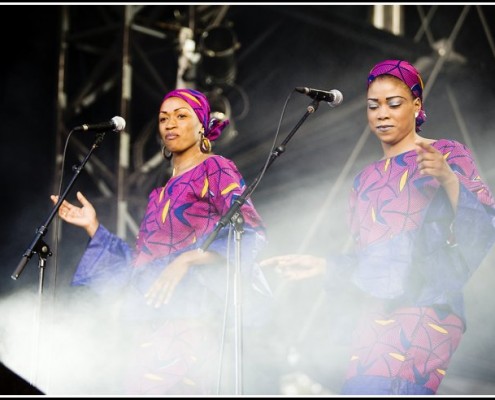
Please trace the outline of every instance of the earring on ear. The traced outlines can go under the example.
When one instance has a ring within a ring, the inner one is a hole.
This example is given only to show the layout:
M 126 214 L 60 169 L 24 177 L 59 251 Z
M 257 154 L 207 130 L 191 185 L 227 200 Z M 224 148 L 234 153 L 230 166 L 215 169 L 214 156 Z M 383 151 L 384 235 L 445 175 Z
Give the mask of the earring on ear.
M 415 112 L 415 118 L 417 118 L 419 114 L 419 112 Z
M 211 142 L 208 138 L 204 136 L 204 133 L 201 133 L 200 148 L 201 152 L 205 154 L 209 154 L 212 150 L 212 146 Z
M 161 152 L 164 159 L 169 160 L 172 158 L 172 152 L 168 150 L 165 146 L 162 146 Z

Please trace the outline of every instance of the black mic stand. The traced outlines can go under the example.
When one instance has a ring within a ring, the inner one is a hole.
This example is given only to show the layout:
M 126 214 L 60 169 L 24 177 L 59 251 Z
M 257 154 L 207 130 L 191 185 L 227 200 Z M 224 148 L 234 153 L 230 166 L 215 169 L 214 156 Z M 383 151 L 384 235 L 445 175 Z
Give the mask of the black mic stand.
M 35 252 L 38 254 L 39 264 L 38 305 L 36 310 L 34 327 L 35 331 L 34 335 L 35 339 L 34 359 L 33 363 L 34 367 L 34 371 L 30 384 L 35 385 L 36 373 L 38 360 L 40 323 L 42 298 L 44 278 L 44 273 L 47 257 L 52 255 L 50 248 L 42 239 L 47 232 L 48 227 L 58 211 L 61 204 L 64 200 L 78 177 L 81 171 L 94 151 L 100 144 L 103 140 L 105 133 L 98 133 L 95 141 L 88 153 L 79 166 L 73 166 L 74 175 L 64 192 L 60 196 L 45 222 L 36 231 L 35 237 L 23 255 L 22 258 L 13 274 L 10 277 L 16 281 Z
M 283 142 L 271 153 L 270 158 L 265 166 L 260 171 L 255 179 L 233 203 L 228 211 L 219 221 L 214 230 L 207 238 L 199 250 L 205 252 L 218 235 L 219 231 L 229 223 L 232 223 L 236 231 L 236 257 L 234 287 L 235 323 L 235 368 L 236 372 L 235 381 L 235 394 L 238 395 L 242 394 L 242 360 L 241 356 L 242 346 L 242 328 L 241 323 L 242 319 L 241 290 L 241 268 L 240 243 L 243 230 L 241 226 L 244 221 L 240 209 L 247 199 L 253 192 L 264 173 L 278 157 L 285 152 L 286 146 L 289 141 L 307 118 L 317 110 L 320 100 L 316 99 L 311 102 L 306 111 L 299 121 Z

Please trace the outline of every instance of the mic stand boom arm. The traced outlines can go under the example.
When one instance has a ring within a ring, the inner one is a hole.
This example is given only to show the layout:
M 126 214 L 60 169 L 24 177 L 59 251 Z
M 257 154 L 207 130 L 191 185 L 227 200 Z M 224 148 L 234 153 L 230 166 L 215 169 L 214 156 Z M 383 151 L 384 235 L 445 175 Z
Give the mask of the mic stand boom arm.
M 44 261 L 46 260 L 46 256 L 51 256 L 52 254 L 47 244 L 41 239 L 46 233 L 49 225 L 56 214 L 61 204 L 74 184 L 81 171 L 93 152 L 103 140 L 105 133 L 98 133 L 94 144 L 93 145 L 86 156 L 81 163 L 79 167 L 72 167 L 75 173 L 64 192 L 60 196 L 58 200 L 44 224 L 39 227 L 36 231 L 36 235 L 31 244 L 24 253 L 22 258 L 13 274 L 11 276 L 12 279 L 17 280 L 28 262 L 34 253 L 38 253 L 41 259 L 40 265 L 44 265 Z
M 233 203 L 227 212 L 219 221 L 217 225 L 199 249 L 205 252 L 217 236 L 220 230 L 224 227 L 231 221 L 237 221 L 239 210 L 254 190 L 262 176 L 264 170 L 268 169 L 278 156 L 280 156 L 285 150 L 287 144 L 292 137 L 310 114 L 314 113 L 317 109 L 320 101 L 315 98 L 307 108 L 306 112 L 286 138 L 271 154 L 268 162 L 266 168 L 264 166 L 255 179 Z

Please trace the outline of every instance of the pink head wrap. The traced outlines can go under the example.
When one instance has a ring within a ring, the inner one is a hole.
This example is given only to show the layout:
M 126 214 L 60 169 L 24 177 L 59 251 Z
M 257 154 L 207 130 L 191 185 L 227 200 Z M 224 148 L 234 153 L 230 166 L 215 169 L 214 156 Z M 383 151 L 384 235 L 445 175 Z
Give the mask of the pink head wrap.
M 192 108 L 205 130 L 204 136 L 208 138 L 210 141 L 214 141 L 220 136 L 222 131 L 229 123 L 228 119 L 221 121 L 214 118 L 210 118 L 210 105 L 205 95 L 197 90 L 191 89 L 176 89 L 166 94 L 162 102 L 171 97 L 177 97 L 187 102 Z
M 420 125 L 424 123 L 426 119 L 426 114 L 423 108 L 422 93 L 423 93 L 424 85 L 421 76 L 415 67 L 407 61 L 401 60 L 385 60 L 375 65 L 371 70 L 368 77 L 367 84 L 368 88 L 377 76 L 384 75 L 391 75 L 397 77 L 407 85 L 415 98 L 421 98 L 421 109 L 416 119 L 416 132 L 420 131 Z

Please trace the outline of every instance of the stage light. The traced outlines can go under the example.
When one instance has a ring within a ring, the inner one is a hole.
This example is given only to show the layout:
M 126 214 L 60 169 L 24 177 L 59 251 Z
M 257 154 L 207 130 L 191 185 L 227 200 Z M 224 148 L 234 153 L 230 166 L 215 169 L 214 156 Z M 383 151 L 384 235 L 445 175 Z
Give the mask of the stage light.
M 229 27 L 221 26 L 215 26 L 204 31 L 200 38 L 199 50 L 201 55 L 201 59 L 198 72 L 199 76 L 200 84 L 206 87 L 230 85 L 234 84 L 237 72 L 237 68 L 235 58 L 235 52 L 240 46 L 235 34 Z

